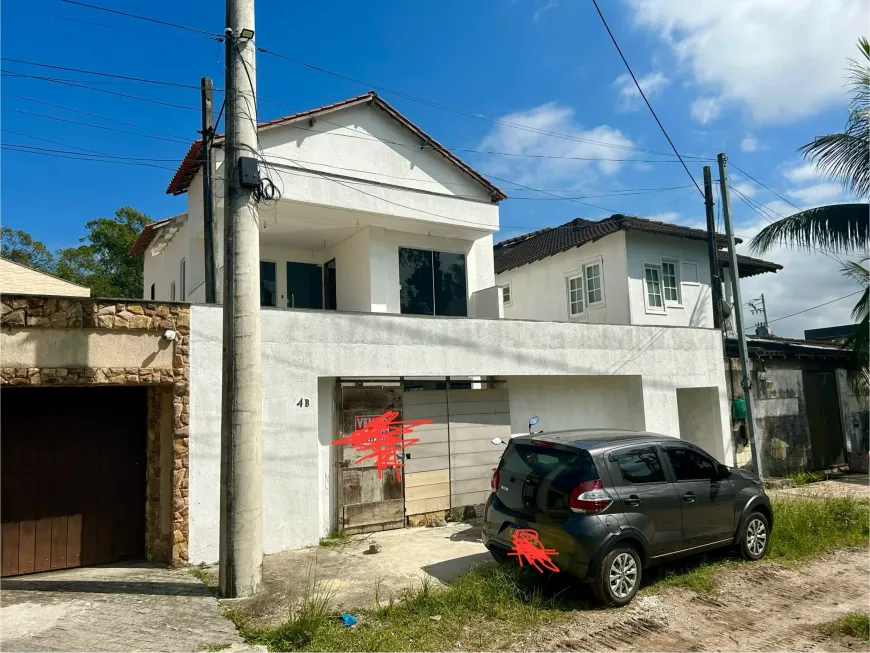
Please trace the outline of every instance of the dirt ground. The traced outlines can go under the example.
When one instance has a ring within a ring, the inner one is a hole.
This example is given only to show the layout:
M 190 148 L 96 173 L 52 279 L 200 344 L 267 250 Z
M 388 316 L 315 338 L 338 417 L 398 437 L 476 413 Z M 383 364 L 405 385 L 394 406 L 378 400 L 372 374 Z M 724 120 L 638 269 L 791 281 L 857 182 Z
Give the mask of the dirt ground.
M 768 491 L 771 496 L 852 496 L 858 498 L 870 498 L 870 476 L 863 474 L 847 474 L 838 478 L 815 483 L 811 483 L 795 487 Z
M 682 588 L 670 588 L 657 594 L 645 589 L 626 609 L 578 611 L 556 632 L 540 630 L 516 641 L 512 650 L 589 651 L 869 651 L 870 643 L 850 638 L 829 637 L 821 632 L 820 626 L 848 612 L 867 611 L 870 604 L 868 581 L 870 558 L 867 550 L 841 550 L 809 563 L 793 567 L 764 563 L 723 569 L 718 577 L 720 590 L 703 596 Z

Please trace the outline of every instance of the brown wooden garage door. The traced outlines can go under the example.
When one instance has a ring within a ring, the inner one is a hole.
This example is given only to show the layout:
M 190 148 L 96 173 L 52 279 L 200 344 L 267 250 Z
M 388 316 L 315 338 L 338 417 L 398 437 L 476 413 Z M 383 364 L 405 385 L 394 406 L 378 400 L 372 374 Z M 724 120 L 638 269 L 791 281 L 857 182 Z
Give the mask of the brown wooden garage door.
M 4 388 L 0 393 L 0 456 L 2 491 L 0 498 L 2 576 L 105 563 L 143 556 L 145 533 L 145 479 L 146 389 L 131 387 L 95 388 Z

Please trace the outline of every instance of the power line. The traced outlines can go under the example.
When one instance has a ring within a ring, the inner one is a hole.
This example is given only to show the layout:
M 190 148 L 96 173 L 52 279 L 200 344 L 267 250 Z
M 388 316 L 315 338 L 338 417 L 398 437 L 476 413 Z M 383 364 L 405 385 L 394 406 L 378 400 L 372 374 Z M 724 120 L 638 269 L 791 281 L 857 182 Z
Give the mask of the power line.
M 12 112 L 52 120 L 71 124 L 75 124 L 103 130 L 139 136 L 145 138 L 176 143 L 185 143 L 189 142 L 181 139 L 170 138 L 154 135 L 137 133 L 126 130 L 74 120 L 7 107 L 3 106 L 0 111 Z
M 19 64 L 65 71 L 126 80 L 141 83 L 200 90 L 200 86 L 188 84 L 130 76 L 109 73 L 42 63 L 5 57 L 0 57 L 0 60 Z M 219 92 L 223 89 L 214 89 Z
M 168 30 L 160 30 L 138 29 L 130 25 L 110 24 L 83 20 L 48 12 L 31 10 L 32 13 L 40 15 L 86 25 L 98 26 L 116 30 L 123 27 L 123 28 L 148 34 L 155 34 L 161 36 L 165 36 L 169 35 L 176 36 L 182 36 L 179 33 Z M 203 36 L 208 39 L 212 41 L 212 36 Z
M 200 108 L 175 104 L 138 96 L 129 95 L 105 89 L 97 88 L 63 79 L 32 75 L 20 73 L 14 71 L 2 70 L 2 75 L 24 78 L 28 78 L 71 86 L 99 92 L 116 96 L 143 101 L 170 107 L 196 111 L 200 111 Z
M 804 210 L 778 193 L 762 183 L 738 166 L 731 161 L 731 165 L 740 172 L 750 179 L 763 188 L 767 190 L 776 196 L 780 199 L 789 204 L 795 208 L 799 211 Z
M 160 162 L 180 162 L 179 159 L 119 156 L 96 152 L 91 153 L 73 152 L 75 151 L 53 149 L 12 143 L 5 143 L 5 145 L 26 150 L 42 151 L 51 153 L 64 154 L 71 154 L 84 157 L 94 157 L 114 159 L 143 161 Z
M 614 36 L 601 11 L 596 0 L 592 0 L 594 6 L 611 39 L 646 105 L 651 113 L 674 152 L 680 161 L 695 186 L 703 198 L 703 192 L 686 165 L 683 159 L 648 100 Z
M 176 169 L 158 164 L 136 161 L 120 160 L 91 157 L 86 157 L 77 152 L 77 155 L 50 153 L 24 149 L 20 149 L 9 144 L 0 144 L 0 149 L 41 156 L 46 156 L 54 158 L 58 158 L 105 163 L 111 163 L 123 165 L 133 165 L 145 167 L 158 168 L 173 171 Z
M 768 324 L 788 318 L 834 303 L 853 296 L 857 294 L 865 292 L 864 290 L 859 290 L 852 293 L 824 303 L 784 316 L 769 320 Z
M 99 152 L 75 146 L 44 138 L 35 136 L 21 132 L 10 130 L 6 128 L 1 128 L 0 132 L 7 133 L 28 138 L 34 140 L 53 144 L 78 150 L 95 154 L 100 154 Z
M 161 20 L 130 13 L 73 0 L 60 0 L 65 3 L 89 8 L 127 17 L 184 30 L 198 33 L 209 36 L 210 38 L 223 40 L 223 34 L 218 34 L 197 28 Z

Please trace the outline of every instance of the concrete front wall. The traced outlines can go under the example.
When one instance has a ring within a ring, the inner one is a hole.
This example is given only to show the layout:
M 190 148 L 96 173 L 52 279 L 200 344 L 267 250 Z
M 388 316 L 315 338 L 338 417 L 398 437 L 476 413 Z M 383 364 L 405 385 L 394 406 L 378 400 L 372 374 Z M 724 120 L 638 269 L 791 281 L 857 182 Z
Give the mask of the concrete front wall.
M 713 324 L 709 263 L 706 242 L 630 231 L 626 233 L 629 297 L 632 324 L 646 324 L 711 328 Z M 645 299 L 646 291 L 643 266 L 645 262 L 660 265 L 663 258 L 679 260 L 681 269 L 684 264 L 694 264 L 697 268 L 698 283 L 687 283 L 680 268 L 682 305 L 666 305 L 664 313 L 653 313 L 646 308 Z
M 90 289 L 26 267 L 0 258 L 0 292 L 7 294 L 52 295 L 71 297 L 90 297 Z
M 332 437 L 330 379 L 343 376 L 372 377 L 485 376 L 509 377 L 510 404 L 516 404 L 517 429 L 528 412 L 541 414 L 540 402 L 523 394 L 532 391 L 543 402 L 538 380 L 517 382 L 515 377 L 594 376 L 592 384 L 573 379 L 561 401 L 549 410 L 572 411 L 566 415 L 540 415 L 556 423 L 568 425 L 583 419 L 574 389 L 601 394 L 592 388 L 604 377 L 641 377 L 642 392 L 637 392 L 637 380 L 608 380 L 614 391 L 632 400 L 640 396 L 646 429 L 675 436 L 680 433 L 675 390 L 682 387 L 718 387 L 722 424 L 728 423 L 720 334 L 713 330 L 550 323 L 530 321 L 439 318 L 282 309 L 262 312 L 264 546 L 267 554 L 314 544 L 329 531 L 331 498 L 330 444 Z M 192 307 L 190 438 L 191 562 L 215 561 L 218 554 L 220 451 L 220 393 L 215 381 L 221 378 L 221 308 L 208 306 Z M 731 463 L 730 436 L 723 430 L 724 463 Z M 634 424 L 642 409 L 635 407 L 628 411 Z M 581 404 L 598 411 L 585 399 Z
M 21 368 L 104 367 L 172 368 L 174 352 L 171 341 L 164 338 L 162 332 L 144 331 L 108 332 L 104 329 L 35 329 L 27 327 L 11 328 L 2 332 L 3 366 Z
M 630 324 L 626 262 L 625 231 L 606 236 L 599 240 L 505 272 L 496 276 L 496 283 L 503 285 L 511 283 L 511 301 L 505 308 L 505 317 L 509 319 L 526 319 L 548 321 L 569 321 L 567 277 L 581 273 L 583 264 L 602 258 L 604 305 L 586 309 L 585 315 L 569 319 L 573 321 L 604 324 Z
M 533 415 L 540 418 L 535 430 L 553 431 L 582 428 L 612 428 L 634 430 L 642 430 L 646 428 L 642 385 L 640 376 L 514 376 L 504 378 L 509 392 L 511 421 L 511 434 L 518 435 L 529 433 L 528 421 Z
M 867 452 L 870 448 L 870 419 L 868 419 L 868 395 L 859 396 L 855 395 L 850 384 L 847 370 L 839 368 L 836 372 L 841 412 L 841 416 L 845 437 L 845 443 L 847 451 L 854 452 Z

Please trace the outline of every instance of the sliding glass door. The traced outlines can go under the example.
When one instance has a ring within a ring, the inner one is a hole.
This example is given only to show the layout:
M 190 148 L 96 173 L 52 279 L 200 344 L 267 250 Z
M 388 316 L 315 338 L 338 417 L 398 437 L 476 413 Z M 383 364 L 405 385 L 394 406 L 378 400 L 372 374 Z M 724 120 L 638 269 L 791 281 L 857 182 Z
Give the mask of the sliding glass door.
M 466 263 L 464 254 L 407 248 L 399 248 L 400 294 L 401 314 L 448 316 L 467 316 L 467 298 Z

